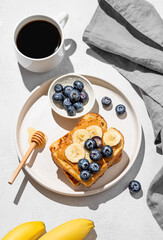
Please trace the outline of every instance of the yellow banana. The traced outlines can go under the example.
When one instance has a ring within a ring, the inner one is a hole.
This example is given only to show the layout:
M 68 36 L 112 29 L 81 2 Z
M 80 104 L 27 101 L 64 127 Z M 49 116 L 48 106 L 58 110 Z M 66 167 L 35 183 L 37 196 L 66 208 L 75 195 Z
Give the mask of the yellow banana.
M 27 222 L 20 225 L 11 230 L 8 234 L 3 237 L 2 240 L 35 240 L 39 238 L 45 231 L 45 226 L 43 222 L 39 221 L 33 221 L 31 222 Z
M 84 238 L 88 233 L 94 226 L 94 224 L 91 220 L 83 219 L 75 219 L 62 224 L 48 232 L 42 236 L 39 240 L 83 240 Z

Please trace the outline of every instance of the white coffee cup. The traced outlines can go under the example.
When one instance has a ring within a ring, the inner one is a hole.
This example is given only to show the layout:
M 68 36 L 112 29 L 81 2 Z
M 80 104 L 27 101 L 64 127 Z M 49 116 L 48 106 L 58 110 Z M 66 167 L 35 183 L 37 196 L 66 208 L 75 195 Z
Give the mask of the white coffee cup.
M 55 17 L 55 20 L 47 16 L 41 15 L 34 15 L 26 18 L 21 21 L 17 26 L 14 33 L 14 47 L 16 54 L 17 59 L 20 64 L 21 65 L 28 70 L 34 72 L 45 72 L 50 71 L 54 69 L 60 64 L 63 59 L 65 51 L 64 40 L 64 36 L 63 29 L 69 17 L 67 13 L 62 12 L 62 13 Z M 61 41 L 59 46 L 57 50 L 52 54 L 46 57 L 42 58 L 32 58 L 25 55 L 19 50 L 16 42 L 17 40 L 18 35 L 20 31 L 23 27 L 24 26 L 32 21 L 36 21 L 38 20 L 45 21 L 49 22 L 55 26 L 58 30 L 61 38 Z

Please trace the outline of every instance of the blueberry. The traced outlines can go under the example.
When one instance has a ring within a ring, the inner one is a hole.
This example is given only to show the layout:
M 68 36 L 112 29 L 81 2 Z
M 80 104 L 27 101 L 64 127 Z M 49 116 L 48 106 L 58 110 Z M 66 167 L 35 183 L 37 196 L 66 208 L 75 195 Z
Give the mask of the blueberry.
M 96 144 L 95 140 L 91 139 L 87 139 L 84 145 L 86 149 L 90 151 L 91 150 L 97 147 Z
M 54 93 L 52 97 L 53 101 L 56 102 L 63 102 L 64 98 L 63 94 L 61 93 Z
M 66 110 L 67 108 L 68 107 L 72 105 L 72 103 L 69 98 L 65 98 L 63 101 L 63 105 Z
M 80 171 L 83 170 L 88 170 L 89 168 L 89 161 L 86 159 L 80 159 L 78 162 L 78 168 Z
M 72 102 L 76 102 L 80 100 L 80 92 L 78 90 L 74 89 L 71 91 L 70 90 L 69 97 Z
M 63 91 L 63 86 L 60 84 L 56 84 L 54 87 L 55 92 L 57 92 L 58 93 Z
M 101 152 L 103 157 L 106 158 L 110 157 L 113 153 L 113 149 L 108 145 L 106 145 L 101 148 Z
M 110 98 L 106 96 L 104 97 L 103 97 L 101 101 L 103 106 L 106 107 L 110 106 L 111 102 L 112 102 L 111 98 Z
M 89 98 L 88 94 L 86 93 L 88 92 L 82 91 L 80 94 L 80 101 L 83 103 L 87 102 Z
M 100 151 L 97 149 L 93 149 L 92 151 L 91 149 L 89 156 L 91 160 L 96 161 L 97 161 L 101 160 L 102 156 L 101 151 Z
M 65 86 L 63 90 L 63 94 L 65 97 L 69 97 L 70 92 L 74 89 L 73 88 L 72 86 Z
M 82 170 L 80 173 L 80 178 L 85 181 L 89 180 L 91 176 L 90 172 L 87 170 Z
M 100 171 L 100 165 L 97 163 L 95 162 L 91 162 L 93 163 L 90 163 L 89 167 L 89 171 L 93 173 L 96 173 Z
M 75 116 L 76 112 L 74 107 L 72 106 L 68 106 L 67 108 L 67 112 L 69 116 Z
M 76 89 L 81 92 L 83 90 L 84 86 L 84 85 L 81 81 L 77 80 L 78 81 L 75 81 L 73 85 L 75 89 Z
M 118 105 L 117 105 L 115 109 L 117 114 L 120 115 L 124 114 L 126 111 L 126 109 L 124 105 L 120 104 Z
M 129 188 L 130 192 L 135 193 L 135 192 L 139 192 L 141 189 L 141 184 L 137 181 L 136 180 L 132 180 L 129 184 Z
M 73 105 L 77 112 L 82 112 L 83 110 L 83 104 L 80 102 L 75 102 Z
M 102 139 L 98 136 L 94 136 L 92 139 L 96 141 L 97 148 L 101 148 L 103 144 Z

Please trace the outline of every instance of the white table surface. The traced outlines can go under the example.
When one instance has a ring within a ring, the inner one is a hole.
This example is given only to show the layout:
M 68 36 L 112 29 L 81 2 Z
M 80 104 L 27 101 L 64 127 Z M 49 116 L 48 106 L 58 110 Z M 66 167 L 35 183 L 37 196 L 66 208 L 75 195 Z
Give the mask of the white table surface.
M 149 185 L 151 181 L 162 165 L 162 156 L 156 152 L 156 148 L 153 143 L 154 137 L 152 126 L 142 99 L 131 85 L 112 67 L 101 61 L 97 57 L 82 40 L 82 36 L 83 32 L 93 15 L 99 1 L 91 0 L 47 0 L 49 1 L 42 0 L 6 1 L 0 0 L 0 76 L 1 120 L 0 161 L 0 167 L 1 171 L 0 178 L 0 238 L 17 225 L 27 221 L 40 220 L 45 223 L 47 231 L 62 223 L 75 218 L 87 218 L 93 220 L 95 224 L 95 229 L 89 233 L 86 239 L 91 240 L 97 239 L 102 240 L 145 240 L 162 239 L 162 232 L 152 215 L 146 203 L 146 196 Z M 111 76 L 117 86 L 123 85 L 130 95 L 139 115 L 143 130 L 143 136 L 141 149 L 137 160 L 131 170 L 121 182 L 109 190 L 93 196 L 79 198 L 62 196 L 51 192 L 43 188 L 28 176 L 25 172 L 21 171 L 15 182 L 12 186 L 8 184 L 8 180 L 16 167 L 18 163 L 13 134 L 16 118 L 23 103 L 33 89 L 47 80 L 52 77 L 64 74 L 69 72 L 73 72 L 86 74 L 104 78 Z M 71 44 L 71 48 L 68 55 L 66 55 L 60 66 L 52 72 L 40 74 L 29 72 L 18 65 L 13 48 L 13 32 L 16 25 L 22 18 L 35 14 L 44 14 L 54 18 L 61 11 L 67 11 L 70 17 L 64 30 L 67 45 Z M 138 199 L 133 198 L 126 187 L 129 181 L 135 178 L 141 182 L 143 191 L 143 196 Z M 163 2 L 160 0 L 151 1 L 163 18 Z

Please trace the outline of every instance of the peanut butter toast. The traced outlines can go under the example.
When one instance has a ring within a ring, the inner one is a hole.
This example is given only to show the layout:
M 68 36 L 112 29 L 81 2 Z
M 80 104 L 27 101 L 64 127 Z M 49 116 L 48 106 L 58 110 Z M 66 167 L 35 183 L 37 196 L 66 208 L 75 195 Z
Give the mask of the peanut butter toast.
M 121 160 L 122 151 L 124 144 L 124 139 L 122 134 L 115 128 L 111 128 L 107 129 L 107 124 L 103 117 L 96 113 L 89 113 L 84 116 L 74 128 L 74 129 L 53 143 L 50 147 L 51 154 L 54 161 L 58 166 L 62 168 L 66 176 L 74 186 L 81 184 L 87 187 L 89 187 L 97 181 L 105 172 L 109 167 Z M 84 146 L 85 141 L 95 136 L 99 136 L 103 141 L 103 145 L 112 145 L 113 152 L 111 156 L 107 158 L 103 157 L 98 161 L 100 167 L 100 171 L 94 174 L 91 174 L 91 177 L 86 181 L 81 179 L 80 175 L 80 171 L 78 168 L 78 161 L 83 158 L 88 159 L 89 162 L 93 162 L 92 161 L 89 156 L 89 152 Z

